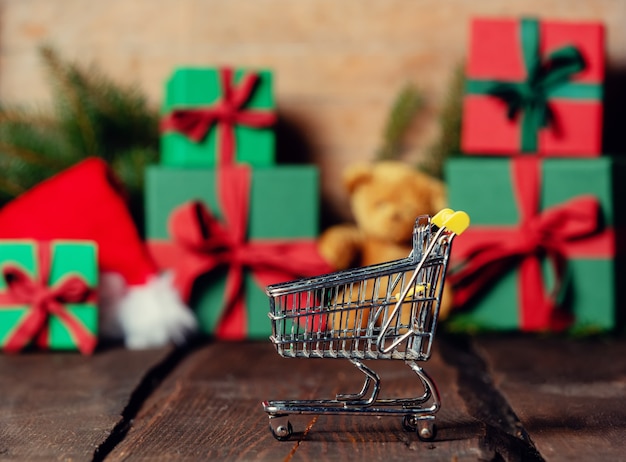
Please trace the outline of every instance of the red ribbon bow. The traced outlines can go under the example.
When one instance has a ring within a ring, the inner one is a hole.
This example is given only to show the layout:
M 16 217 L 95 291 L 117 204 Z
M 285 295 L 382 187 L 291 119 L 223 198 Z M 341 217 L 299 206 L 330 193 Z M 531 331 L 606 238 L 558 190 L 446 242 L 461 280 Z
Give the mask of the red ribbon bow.
M 257 128 L 269 127 L 275 123 L 277 117 L 273 112 L 243 109 L 253 92 L 259 78 L 257 74 L 249 73 L 243 77 L 238 88 L 233 83 L 233 70 L 229 68 L 221 68 L 220 75 L 224 97 L 213 106 L 204 108 L 193 108 L 175 109 L 163 119 L 161 126 L 162 130 L 173 130 L 184 134 L 194 141 L 199 142 L 204 139 L 213 125 L 217 124 L 220 129 L 220 146 L 218 150 L 220 163 L 224 165 L 231 165 L 234 161 L 236 143 L 234 129 L 236 125 L 244 125 Z
M 518 282 L 522 315 L 521 324 L 522 329 L 531 331 L 545 329 L 562 330 L 572 323 L 572 316 L 558 309 L 558 296 L 562 288 L 568 255 L 579 240 L 593 245 L 606 247 L 610 233 L 599 233 L 598 225 L 600 205 L 595 197 L 584 195 L 539 212 L 540 176 L 539 160 L 532 158 L 512 159 L 514 187 L 521 216 L 521 224 L 515 229 L 502 229 L 486 232 L 476 226 L 460 239 L 454 251 L 464 259 L 460 269 L 450 274 L 450 281 L 455 288 L 454 302 L 456 306 L 461 306 L 473 300 L 484 289 L 513 267 L 519 265 L 519 277 Z M 542 276 L 541 260 L 546 255 L 554 269 L 556 287 L 548 294 Z
M 244 337 L 245 316 L 243 283 L 245 269 L 251 270 L 257 283 L 262 286 L 306 276 L 311 276 L 331 271 L 330 267 L 319 255 L 315 241 L 311 239 L 279 240 L 247 240 L 247 233 L 251 172 L 248 167 L 223 167 L 218 170 L 217 183 L 224 223 L 220 223 L 200 201 L 184 204 L 173 212 L 170 219 L 170 232 L 179 251 L 174 266 L 175 282 L 184 299 L 188 300 L 196 278 L 221 266 L 228 266 L 228 271 L 222 320 L 218 325 L 217 337 L 236 339 Z M 222 322 L 230 315 L 232 323 Z
M 46 346 L 47 340 L 45 329 L 50 315 L 56 316 L 64 323 L 75 340 L 78 348 L 84 354 L 91 354 L 95 348 L 97 341 L 96 337 L 77 319 L 65 308 L 64 304 L 82 303 L 89 299 L 94 293 L 83 280 L 76 276 L 67 277 L 55 287 L 47 287 L 50 264 L 50 251 L 48 243 L 40 243 L 38 257 L 40 270 L 38 280 L 34 279 L 22 269 L 15 265 L 6 265 L 3 269 L 2 273 L 7 285 L 6 303 L 30 305 L 30 310 L 10 336 L 4 347 L 7 352 L 14 353 L 19 351 L 31 341 L 36 338 L 39 346 Z

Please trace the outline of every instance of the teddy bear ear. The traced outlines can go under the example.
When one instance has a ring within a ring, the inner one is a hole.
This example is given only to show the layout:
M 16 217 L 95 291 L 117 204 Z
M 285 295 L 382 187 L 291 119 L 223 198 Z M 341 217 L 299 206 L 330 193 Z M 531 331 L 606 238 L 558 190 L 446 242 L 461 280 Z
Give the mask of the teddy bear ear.
M 349 194 L 352 194 L 355 189 L 360 185 L 369 181 L 370 181 L 373 175 L 373 170 L 372 166 L 365 164 L 353 164 L 346 169 L 343 175 L 344 184 Z

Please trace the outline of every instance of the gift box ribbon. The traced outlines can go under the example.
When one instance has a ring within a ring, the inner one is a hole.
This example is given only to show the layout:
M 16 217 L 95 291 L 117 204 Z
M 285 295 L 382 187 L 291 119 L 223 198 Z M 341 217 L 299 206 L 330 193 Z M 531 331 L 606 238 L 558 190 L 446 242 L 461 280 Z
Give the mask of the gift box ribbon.
M 572 82 L 572 78 L 586 67 L 584 58 L 577 48 L 570 45 L 551 51 L 543 61 L 540 52 L 540 26 L 538 20 L 525 18 L 521 20 L 519 29 L 523 60 L 527 76 L 524 82 L 507 82 L 492 80 L 468 80 L 466 84 L 466 94 L 486 94 L 500 99 L 505 103 L 507 119 L 513 120 L 521 115 L 521 151 L 525 153 L 533 153 L 537 151 L 539 130 L 551 125 L 558 131 L 558 123 L 549 105 L 549 98 L 568 98 L 580 100 L 600 100 L 602 96 L 602 87 L 597 84 L 588 84 Z
M 176 286 L 185 300 L 189 300 L 194 282 L 200 276 L 221 267 L 228 268 L 223 308 L 216 333 L 219 338 L 240 339 L 245 338 L 246 312 L 243 286 L 245 270 L 250 270 L 256 283 L 261 287 L 298 278 L 330 272 L 332 268 L 319 256 L 315 239 L 255 239 L 249 240 L 247 234 L 252 171 L 246 166 L 219 167 L 217 175 L 217 190 L 223 221 L 218 221 L 202 202 L 196 201 L 183 204 L 171 213 L 169 225 L 172 243 L 151 242 L 150 247 L 157 261 L 168 261 L 168 266 L 173 269 Z
M 221 68 L 220 76 L 223 93 L 222 99 L 212 106 L 197 108 L 181 108 L 175 109 L 162 120 L 160 128 L 164 131 L 176 131 L 185 135 L 195 142 L 200 142 L 205 138 L 212 126 L 216 124 L 219 128 L 218 161 L 223 165 L 229 165 L 233 163 L 236 150 L 235 125 L 243 125 L 256 128 L 269 127 L 275 123 L 276 117 L 275 112 L 246 109 L 244 107 L 251 97 L 259 79 L 258 74 L 248 73 L 244 75 L 237 87 L 234 82 L 234 71 L 230 68 Z
M 51 263 L 51 247 L 49 242 L 39 242 L 37 251 L 38 277 L 34 278 L 16 264 L 6 264 L 2 271 L 2 276 L 6 282 L 7 290 L 0 295 L 0 302 L 4 305 L 29 305 L 29 311 L 20 321 L 19 325 L 12 331 L 4 346 L 4 350 L 11 353 L 18 352 L 34 339 L 40 347 L 45 347 L 48 343 L 46 328 L 51 315 L 55 316 L 60 319 L 67 328 L 74 340 L 80 352 L 84 354 L 91 354 L 96 347 L 97 339 L 73 314 L 66 309 L 65 304 L 85 303 L 93 298 L 94 292 L 81 277 L 73 275 L 65 278 L 53 287 L 48 286 L 49 274 Z
M 601 230 L 599 224 L 600 204 L 594 196 L 582 195 L 539 212 L 541 184 L 541 161 L 536 158 L 516 158 L 511 160 L 512 172 L 512 182 L 521 218 L 520 224 L 514 227 L 473 225 L 455 244 L 455 256 L 461 263 L 450 272 L 450 282 L 454 288 L 454 306 L 461 307 L 472 302 L 509 270 L 518 268 L 518 289 L 520 309 L 520 329 L 526 331 L 549 330 L 558 331 L 567 328 L 573 322 L 572 315 L 559 309 L 559 296 L 570 281 L 566 279 L 567 259 L 573 257 L 602 257 L 615 254 L 613 229 Z M 544 256 L 550 260 L 555 278 L 554 288 L 549 294 L 543 279 L 542 262 Z

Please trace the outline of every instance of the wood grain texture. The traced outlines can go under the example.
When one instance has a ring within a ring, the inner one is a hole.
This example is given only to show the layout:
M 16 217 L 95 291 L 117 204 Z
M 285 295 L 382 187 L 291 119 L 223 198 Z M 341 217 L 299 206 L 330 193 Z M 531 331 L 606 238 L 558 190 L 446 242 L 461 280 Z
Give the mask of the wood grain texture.
M 97 447 L 107 439 L 118 422 L 132 394 L 146 372 L 168 353 L 164 350 L 152 350 L 132 352 L 118 348 L 98 352 L 91 357 L 85 357 L 75 353 L 28 353 L 17 355 L 0 355 L 0 460 L 91 460 Z
M 623 437 L 626 426 L 626 407 L 624 401 L 626 340 L 579 340 L 523 336 L 495 336 L 470 338 L 438 335 L 432 358 L 423 365 L 439 388 L 443 407 L 437 415 L 438 435 L 434 442 L 420 442 L 414 433 L 403 431 L 400 418 L 320 415 L 290 416 L 295 431 L 291 441 L 279 442 L 272 437 L 260 402 L 269 399 L 323 398 L 359 390 L 363 377 L 347 360 L 281 359 L 268 342 L 202 344 L 186 350 L 154 350 L 137 352 L 121 349 L 104 350 L 89 359 L 76 354 L 37 353 L 0 357 L 0 460 L 92 460 L 97 461 L 146 460 L 339 461 L 360 459 L 385 462 L 397 460 L 520 461 L 621 460 L 626 446 Z M 415 395 L 421 392 L 414 374 L 400 361 L 377 361 L 367 363 L 382 376 L 382 397 Z
M 626 355 L 626 342 L 622 340 L 578 340 L 532 337 L 515 337 L 511 338 L 483 338 L 476 341 L 478 351 L 485 359 L 494 382 L 518 417 L 542 456 L 548 461 L 624 460 L 624 437 L 626 430 L 626 411 L 624 398 L 626 390 L 626 370 L 623 359 Z
M 355 456 L 368 460 L 405 460 L 410 457 L 425 460 L 475 460 L 482 457 L 488 459 L 489 451 L 480 445 L 480 438 L 484 431 L 482 425 L 468 414 L 458 393 L 455 371 L 444 364 L 438 353 L 424 365 L 438 385 L 442 396 L 443 406 L 437 417 L 438 439 L 431 443 L 420 442 L 414 433 L 407 433 L 402 429 L 401 418 L 352 416 L 291 416 L 295 434 L 290 441 L 277 442 L 269 432 L 267 416 L 259 404 L 266 399 L 302 399 L 333 397 L 337 392 L 356 392 L 362 384 L 362 375 L 347 360 L 284 359 L 279 357 L 269 343 L 229 344 L 222 343 L 210 344 L 194 352 L 156 391 L 138 414 L 125 440 L 118 445 L 107 460 L 301 460 L 354 460 Z M 380 361 L 368 364 L 382 376 L 382 393 L 397 396 L 411 396 L 420 394 L 417 378 L 401 361 Z

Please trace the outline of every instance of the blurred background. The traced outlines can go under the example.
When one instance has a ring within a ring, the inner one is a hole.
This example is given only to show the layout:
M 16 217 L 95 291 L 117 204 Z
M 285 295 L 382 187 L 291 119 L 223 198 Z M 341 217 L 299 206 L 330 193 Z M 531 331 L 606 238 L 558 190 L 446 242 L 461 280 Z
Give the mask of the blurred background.
M 278 158 L 283 162 L 311 163 L 320 167 L 323 202 L 330 221 L 350 218 L 349 206 L 339 178 L 345 166 L 355 161 L 372 159 L 382 144 L 384 127 L 391 107 L 402 88 L 409 83 L 418 88 L 423 104 L 403 137 L 401 157 L 419 164 L 442 138 L 442 112 L 454 89 L 455 76 L 464 61 L 467 47 L 469 19 L 476 16 L 539 16 L 545 19 L 600 21 L 606 25 L 607 77 L 605 91 L 605 111 L 621 114 L 626 102 L 626 2 L 618 0 L 443 0 L 228 0 L 109 0 L 101 3 L 84 0 L 3 0 L 0 5 L 0 102 L 5 106 L 45 107 L 52 99 L 49 76 L 42 62 L 39 46 L 51 45 L 59 58 L 99 72 L 117 83 L 136 87 L 151 108 L 158 110 L 163 98 L 165 80 L 175 67 L 232 65 L 238 67 L 269 68 L 274 71 L 274 89 L 279 121 L 277 129 Z M 620 133 L 624 117 L 605 117 L 605 151 L 626 152 Z

